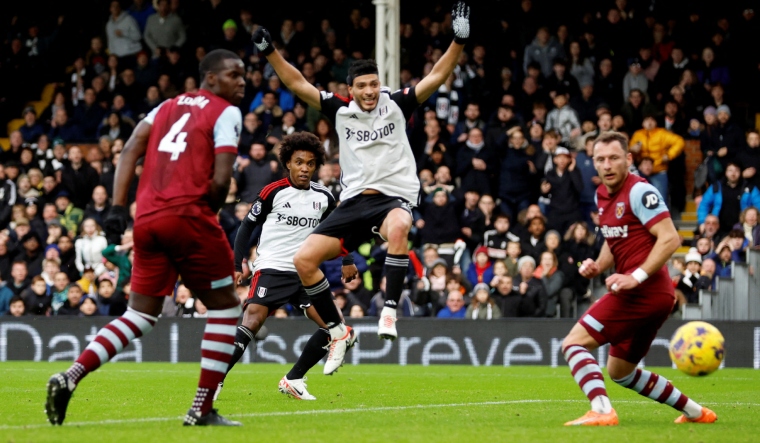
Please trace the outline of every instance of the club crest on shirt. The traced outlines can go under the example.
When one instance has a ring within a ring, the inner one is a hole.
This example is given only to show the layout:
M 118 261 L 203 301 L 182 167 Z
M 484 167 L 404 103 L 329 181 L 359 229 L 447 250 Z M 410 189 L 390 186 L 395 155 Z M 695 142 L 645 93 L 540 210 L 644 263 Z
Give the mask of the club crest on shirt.
M 313 202 L 313 209 L 318 210 L 320 210 L 322 207 L 322 203 L 320 202 Z
M 622 218 L 625 212 L 625 203 L 623 202 L 617 202 L 616 207 L 615 214 L 618 219 Z
M 379 115 L 382 116 L 386 115 L 388 112 L 388 107 L 386 106 L 382 106 L 384 107 L 379 108 Z
M 257 291 L 257 295 L 261 298 L 263 298 L 265 297 L 267 292 L 267 288 L 265 287 L 259 287 Z

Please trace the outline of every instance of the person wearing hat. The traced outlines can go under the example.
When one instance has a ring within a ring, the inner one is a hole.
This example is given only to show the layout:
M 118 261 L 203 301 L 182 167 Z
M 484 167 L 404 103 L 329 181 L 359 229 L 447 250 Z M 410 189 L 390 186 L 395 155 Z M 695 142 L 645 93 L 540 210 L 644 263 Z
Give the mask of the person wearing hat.
M 473 286 L 479 283 L 489 283 L 493 278 L 493 271 L 492 264 L 489 258 L 489 249 L 484 246 L 480 246 L 475 251 L 472 258 L 472 262 L 468 268 L 466 274 L 468 280 Z
M 643 71 L 642 66 L 642 60 L 638 57 L 632 57 L 627 60 L 628 71 L 623 79 L 623 99 L 629 96 L 630 92 L 636 89 L 640 90 L 643 94 L 647 93 L 649 86 L 649 81 Z
M 502 314 L 500 309 L 491 297 L 491 289 L 489 285 L 485 283 L 479 283 L 473 288 L 472 295 L 472 300 L 465 313 L 465 318 L 475 320 L 489 320 L 501 318 Z
M 702 257 L 696 248 L 690 248 L 685 257 L 686 267 L 675 288 L 681 291 L 686 299 L 687 303 L 699 303 L 699 290 L 706 289 L 710 286 L 711 279 L 700 275 L 702 261 Z
M 540 279 L 534 277 L 534 273 L 536 268 L 536 261 L 530 256 L 523 256 L 518 261 L 518 275 L 513 278 L 513 287 L 516 288 L 523 298 L 520 308 L 521 315 L 529 317 L 544 317 L 546 312 L 547 300 L 547 295 L 543 285 Z
M 71 201 L 69 192 L 65 190 L 60 190 L 56 196 L 55 203 L 56 209 L 59 215 L 59 219 L 62 225 L 70 232 L 77 232 L 77 229 L 83 218 L 83 211 L 80 209 L 75 207 Z
M 30 229 L 19 241 L 22 247 L 21 253 L 15 258 L 18 260 L 23 260 L 27 265 L 29 275 L 38 275 L 42 273 L 42 262 L 44 257 L 41 240 L 38 233 Z
M 143 35 L 145 42 L 152 51 L 154 55 L 159 54 L 161 49 L 169 48 L 175 46 L 180 47 L 184 45 L 186 38 L 185 27 L 180 17 L 171 11 L 169 0 L 159 0 L 156 2 L 157 12 L 148 17 Z
M 35 109 L 31 106 L 27 106 L 22 112 L 22 117 L 24 120 L 24 124 L 18 129 L 24 140 L 28 143 L 35 143 L 44 132 L 42 125 L 38 123 Z
M 642 124 L 642 129 L 637 130 L 630 139 L 629 148 L 634 155 L 634 159 L 639 161 L 644 157 L 650 157 L 653 162 L 653 170 L 649 181 L 667 201 L 668 194 L 668 164 L 682 153 L 685 143 L 684 139 L 680 136 L 657 126 L 657 121 L 654 114 L 645 114 Z
M 553 160 L 555 167 L 547 173 L 541 185 L 541 192 L 545 198 L 549 198 L 548 211 L 548 227 L 564 233 L 570 225 L 581 219 L 580 209 L 580 198 L 583 187 L 583 178 L 581 173 L 576 167 L 576 161 L 567 148 L 560 145 L 555 151 Z

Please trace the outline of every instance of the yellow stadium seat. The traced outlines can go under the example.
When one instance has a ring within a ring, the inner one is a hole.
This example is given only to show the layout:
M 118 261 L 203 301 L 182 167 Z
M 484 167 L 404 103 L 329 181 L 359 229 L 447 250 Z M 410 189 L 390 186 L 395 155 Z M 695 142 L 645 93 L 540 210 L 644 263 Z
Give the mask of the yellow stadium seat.
M 0 138 L 0 148 L 2 148 L 2 150 L 6 151 L 10 149 L 10 139 L 8 138 Z
M 33 102 L 28 102 L 26 106 L 30 106 L 33 107 L 38 118 L 44 111 L 48 107 L 49 103 L 41 101 L 31 101 Z
M 46 104 L 45 106 L 49 105 L 53 98 L 58 85 L 55 83 L 48 83 L 43 89 L 40 101 Z
M 9 134 L 12 132 L 17 130 L 24 125 L 25 121 L 22 119 L 12 119 L 7 125 L 7 133 Z

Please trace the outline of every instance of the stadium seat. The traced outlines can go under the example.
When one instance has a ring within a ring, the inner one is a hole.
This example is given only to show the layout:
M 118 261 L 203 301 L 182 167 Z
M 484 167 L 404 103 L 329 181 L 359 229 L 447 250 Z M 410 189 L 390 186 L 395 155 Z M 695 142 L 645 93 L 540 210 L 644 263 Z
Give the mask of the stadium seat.
M 12 119 L 7 125 L 7 133 L 9 134 L 23 126 L 25 122 L 24 119 Z
M 9 150 L 10 148 L 10 139 L 8 138 L 0 138 L 0 148 L 1 148 L 5 151 Z
M 53 98 L 56 90 L 58 86 L 56 83 L 47 83 L 43 89 L 39 101 L 45 103 L 45 106 L 49 105 Z

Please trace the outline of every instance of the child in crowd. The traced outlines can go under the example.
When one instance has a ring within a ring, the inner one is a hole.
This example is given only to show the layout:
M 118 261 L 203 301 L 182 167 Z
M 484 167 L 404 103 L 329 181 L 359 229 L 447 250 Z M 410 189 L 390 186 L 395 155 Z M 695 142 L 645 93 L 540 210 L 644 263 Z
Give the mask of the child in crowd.
M 484 283 L 488 284 L 493 278 L 493 267 L 488 255 L 489 248 L 482 246 L 477 248 L 473 257 L 473 261 L 467 271 L 467 278 L 473 286 L 479 283 Z
M 501 313 L 500 309 L 490 297 L 490 291 L 491 289 L 488 284 L 480 283 L 473 288 L 473 298 L 465 313 L 465 318 L 475 320 L 482 319 L 486 320 L 497 319 L 501 317 Z

